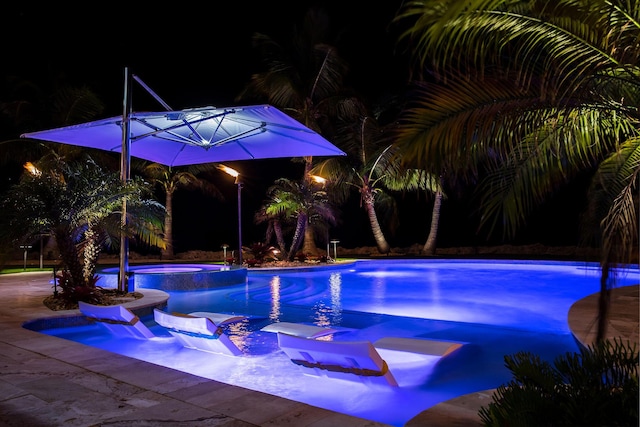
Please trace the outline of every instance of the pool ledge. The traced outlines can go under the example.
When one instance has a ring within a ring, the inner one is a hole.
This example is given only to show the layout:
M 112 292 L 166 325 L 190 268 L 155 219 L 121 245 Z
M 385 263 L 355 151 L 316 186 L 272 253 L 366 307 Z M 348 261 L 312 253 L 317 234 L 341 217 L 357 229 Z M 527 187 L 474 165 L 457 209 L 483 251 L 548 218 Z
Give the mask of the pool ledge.
M 55 312 L 50 316 L 42 317 L 24 322 L 23 327 L 30 330 L 36 331 L 40 331 L 45 329 L 78 326 L 90 324 L 90 322 L 78 309 L 72 310 L 63 310 Z M 154 308 L 162 309 L 166 307 L 169 298 L 169 294 L 163 291 L 155 289 L 143 289 L 138 291 L 144 297 L 121 304 L 130 310 L 138 317 L 143 317 L 152 314 Z

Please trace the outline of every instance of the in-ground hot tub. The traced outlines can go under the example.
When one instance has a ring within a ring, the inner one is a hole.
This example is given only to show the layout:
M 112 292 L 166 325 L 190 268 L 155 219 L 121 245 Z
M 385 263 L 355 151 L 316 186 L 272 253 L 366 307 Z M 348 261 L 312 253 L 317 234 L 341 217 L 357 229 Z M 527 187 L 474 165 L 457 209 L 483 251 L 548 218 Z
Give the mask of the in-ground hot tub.
M 245 283 L 247 276 L 247 268 L 236 268 L 213 264 L 154 264 L 150 265 L 138 265 L 128 266 L 131 273 L 130 289 L 142 288 L 172 291 L 209 289 Z M 103 287 L 117 287 L 119 270 L 118 266 L 100 270 L 97 274 L 101 277 L 97 285 Z

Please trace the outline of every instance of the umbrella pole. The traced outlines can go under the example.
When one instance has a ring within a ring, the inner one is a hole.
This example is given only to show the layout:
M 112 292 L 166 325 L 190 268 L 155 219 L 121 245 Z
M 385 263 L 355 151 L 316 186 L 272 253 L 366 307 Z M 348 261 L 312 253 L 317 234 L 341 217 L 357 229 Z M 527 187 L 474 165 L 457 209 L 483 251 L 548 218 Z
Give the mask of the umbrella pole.
M 241 192 L 243 184 L 240 178 L 240 174 L 236 177 L 237 193 L 237 198 L 238 220 L 238 263 L 241 268 L 243 265 L 243 260 L 242 239 L 242 219 L 241 196 Z
M 131 86 L 128 68 L 125 67 L 124 84 L 123 111 L 122 141 L 121 162 L 121 180 L 125 184 L 130 180 L 130 127 L 131 101 Z M 120 246 L 119 273 L 118 291 L 125 292 L 129 292 L 129 240 L 126 233 L 127 221 L 127 202 L 125 197 L 122 203 L 121 223 Z

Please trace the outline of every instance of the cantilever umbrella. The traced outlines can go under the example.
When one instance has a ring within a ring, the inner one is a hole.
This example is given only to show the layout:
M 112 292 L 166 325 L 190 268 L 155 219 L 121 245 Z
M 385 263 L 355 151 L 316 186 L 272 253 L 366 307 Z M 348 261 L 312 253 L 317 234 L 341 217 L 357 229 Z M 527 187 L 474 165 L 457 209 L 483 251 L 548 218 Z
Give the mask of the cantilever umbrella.
M 214 162 L 310 156 L 335 156 L 346 154 L 317 133 L 270 105 L 225 108 L 206 107 L 176 111 L 150 112 L 135 112 L 130 114 L 130 155 L 169 166 L 180 166 Z M 37 139 L 116 152 L 122 152 L 123 128 L 123 116 L 110 118 L 66 127 L 22 134 L 21 137 Z
M 216 162 L 277 158 L 313 156 L 347 155 L 321 136 L 272 106 L 266 105 L 253 106 L 226 108 L 199 108 L 176 111 L 152 112 L 134 112 L 120 116 L 67 127 L 22 134 L 22 138 L 30 138 L 121 153 L 122 178 L 128 178 L 131 156 L 170 166 L 177 166 Z M 128 241 L 123 233 L 121 246 L 119 290 L 128 290 Z M 126 221 L 126 200 L 123 206 L 123 221 Z M 240 198 L 237 203 L 240 211 Z M 168 106 L 158 98 L 163 105 Z

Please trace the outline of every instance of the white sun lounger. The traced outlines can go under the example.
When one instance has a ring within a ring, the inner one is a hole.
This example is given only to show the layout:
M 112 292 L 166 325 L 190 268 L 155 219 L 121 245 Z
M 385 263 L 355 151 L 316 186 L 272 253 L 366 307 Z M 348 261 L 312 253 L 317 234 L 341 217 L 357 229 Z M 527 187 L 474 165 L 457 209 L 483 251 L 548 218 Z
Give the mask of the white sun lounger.
M 184 314 L 170 314 L 154 308 L 154 320 L 161 326 L 165 327 L 169 332 L 173 336 L 185 347 L 213 353 L 235 356 L 242 354 L 242 352 L 230 339 L 222 330 L 220 326 L 216 324 L 208 317 L 201 317 Z
M 340 332 L 335 329 L 297 323 L 283 322 L 275 322 L 262 328 L 261 331 L 278 333 L 279 332 L 300 337 L 311 338 L 316 338 Z
M 121 305 L 103 306 L 98 306 L 83 302 L 79 302 L 79 309 L 88 319 L 98 322 L 103 325 L 114 335 L 124 337 L 130 337 L 140 339 L 148 339 L 155 336 L 139 318 L 128 309 Z
M 371 342 L 367 341 L 325 341 L 290 335 L 278 331 L 278 343 L 280 347 L 294 363 L 305 368 L 305 373 L 317 376 L 323 376 L 348 380 L 360 380 L 367 383 L 376 383 L 397 386 L 398 384 L 388 367 Z
M 408 353 L 445 357 L 464 345 L 456 342 L 410 338 L 384 338 L 372 343 L 368 341 L 325 341 L 278 333 L 278 342 L 280 347 L 294 363 L 308 369 L 307 373 L 313 375 L 339 378 L 349 380 L 358 380 L 371 383 L 385 383 L 391 386 L 397 386 L 398 384 L 378 350 L 390 350 Z

